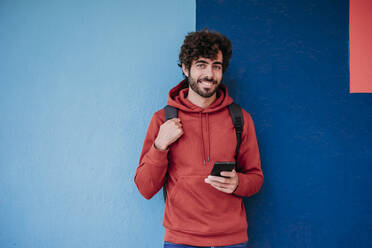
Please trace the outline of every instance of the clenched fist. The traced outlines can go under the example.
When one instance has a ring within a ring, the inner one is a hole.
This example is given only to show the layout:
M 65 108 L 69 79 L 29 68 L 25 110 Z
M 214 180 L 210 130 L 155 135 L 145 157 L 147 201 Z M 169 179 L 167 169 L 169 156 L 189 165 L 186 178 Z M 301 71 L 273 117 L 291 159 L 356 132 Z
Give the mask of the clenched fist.
M 166 150 L 170 144 L 174 142 L 183 135 L 183 131 L 181 122 L 179 118 L 174 118 L 167 121 L 161 125 L 158 134 L 157 138 L 155 140 L 155 147 L 160 150 Z

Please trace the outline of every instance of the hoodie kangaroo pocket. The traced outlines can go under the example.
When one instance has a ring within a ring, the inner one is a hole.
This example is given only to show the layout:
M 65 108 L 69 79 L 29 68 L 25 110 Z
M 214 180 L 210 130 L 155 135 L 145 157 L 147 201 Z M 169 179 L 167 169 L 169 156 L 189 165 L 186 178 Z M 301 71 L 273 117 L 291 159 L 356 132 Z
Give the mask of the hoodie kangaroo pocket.
M 170 193 L 166 202 L 164 220 L 164 226 L 170 229 L 189 233 L 204 234 L 233 233 L 247 228 L 244 206 L 241 198 L 231 194 L 227 194 L 216 189 L 204 182 L 205 177 L 199 176 L 186 176 L 179 179 Z

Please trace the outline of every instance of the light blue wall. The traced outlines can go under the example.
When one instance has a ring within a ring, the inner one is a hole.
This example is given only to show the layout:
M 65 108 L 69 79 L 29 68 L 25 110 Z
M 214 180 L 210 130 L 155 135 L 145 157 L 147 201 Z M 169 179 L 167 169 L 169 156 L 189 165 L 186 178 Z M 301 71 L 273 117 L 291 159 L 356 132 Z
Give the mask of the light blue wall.
M 0 234 L 0 247 L 161 247 L 163 232 L 162 224 L 163 203 L 159 193 L 152 201 L 144 200 L 137 191 L 133 179 L 146 129 L 153 112 L 165 105 L 168 89 L 183 78 L 177 65 L 179 48 L 186 33 L 195 30 L 195 0 L 176 1 L 172 0 L 160 1 L 143 0 L 127 1 L 24 1 L 1 1 L 0 6 Z

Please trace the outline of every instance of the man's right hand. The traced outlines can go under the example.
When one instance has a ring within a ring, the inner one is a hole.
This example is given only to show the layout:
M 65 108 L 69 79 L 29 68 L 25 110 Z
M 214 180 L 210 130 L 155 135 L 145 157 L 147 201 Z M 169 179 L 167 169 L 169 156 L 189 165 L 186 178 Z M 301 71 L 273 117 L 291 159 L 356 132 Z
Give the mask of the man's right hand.
M 183 131 L 181 122 L 179 118 L 174 118 L 167 121 L 161 125 L 158 134 L 157 138 L 155 140 L 155 147 L 159 150 L 164 150 L 168 149 L 168 146 L 177 140 L 183 135 Z

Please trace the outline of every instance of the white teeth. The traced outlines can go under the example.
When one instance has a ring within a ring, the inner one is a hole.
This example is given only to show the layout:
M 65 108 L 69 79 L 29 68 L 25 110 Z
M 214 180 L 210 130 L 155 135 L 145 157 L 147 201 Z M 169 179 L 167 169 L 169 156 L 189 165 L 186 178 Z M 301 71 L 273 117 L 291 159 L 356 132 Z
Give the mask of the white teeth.
M 201 83 L 209 86 L 214 84 L 213 83 L 213 82 L 202 81 Z

